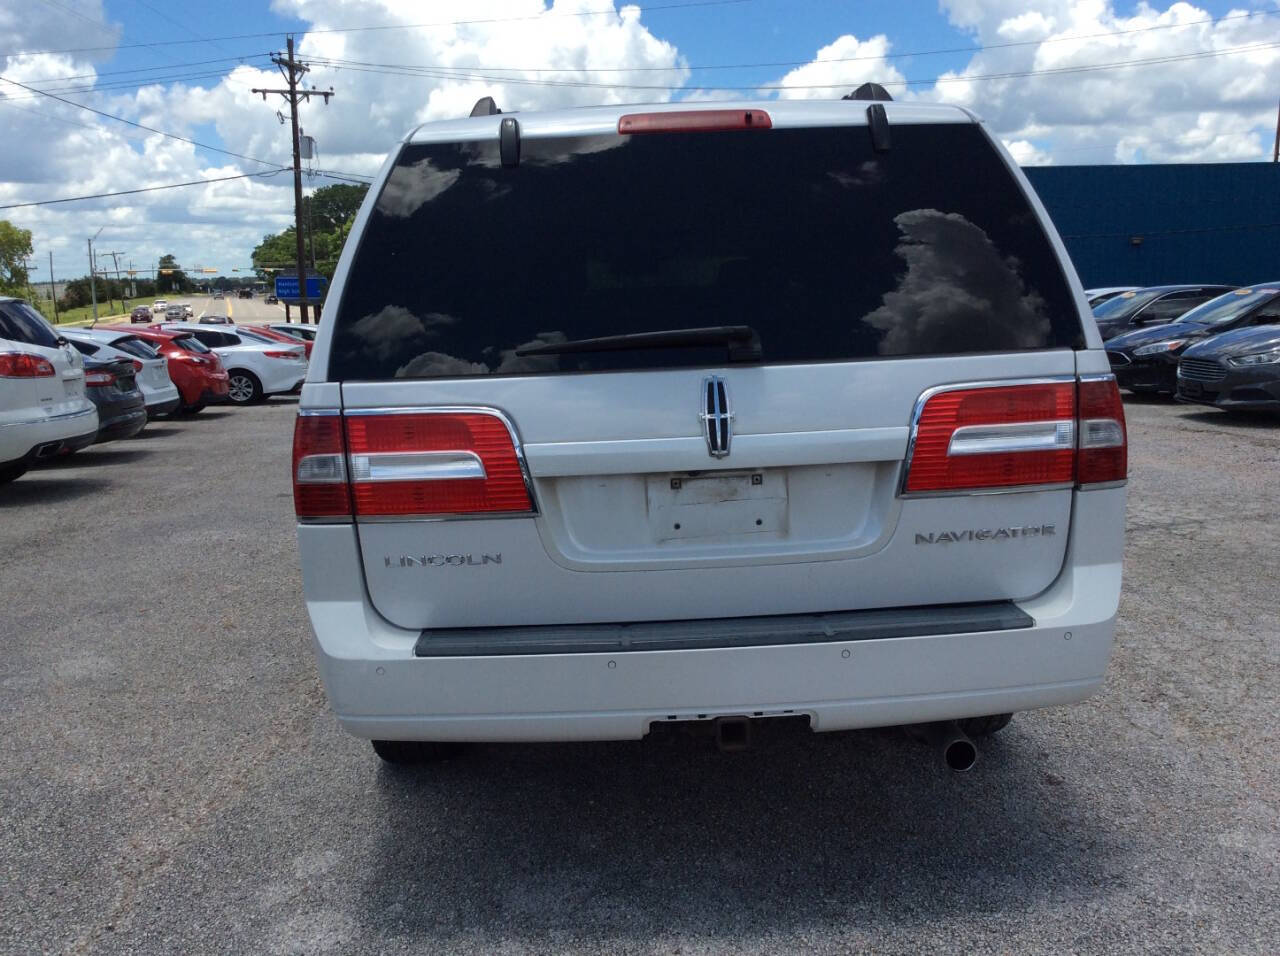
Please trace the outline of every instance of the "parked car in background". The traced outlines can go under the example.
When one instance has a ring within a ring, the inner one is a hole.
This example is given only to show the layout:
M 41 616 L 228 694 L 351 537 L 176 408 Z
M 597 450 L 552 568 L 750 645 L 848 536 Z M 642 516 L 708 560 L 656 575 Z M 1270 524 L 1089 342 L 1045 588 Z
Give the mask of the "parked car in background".
M 241 289 L 238 293 L 238 298 L 245 299 L 252 299 L 253 293 L 251 289 Z
M 99 423 L 96 406 L 85 394 L 84 359 L 27 301 L 9 297 L 0 297 L 0 483 L 11 481 L 23 474 L 35 461 L 86 446 L 96 438 Z
M 268 342 L 256 337 L 238 335 L 238 329 L 215 329 L 199 324 L 163 323 L 161 329 L 188 332 L 219 356 L 229 376 L 229 400 L 237 405 L 257 402 L 270 395 L 292 392 L 305 380 L 308 364 L 303 346 Z
M 1107 355 L 1120 387 L 1136 392 L 1157 392 L 1173 395 L 1177 388 L 1177 373 L 1180 356 L 1193 344 L 1235 329 L 1280 323 L 1280 282 L 1238 289 L 1217 297 L 1182 316 L 1177 322 L 1133 331 L 1106 342 Z
M 150 323 L 153 317 L 151 309 L 145 306 L 138 306 L 131 311 L 130 318 L 131 323 Z
M 1140 287 L 1132 286 L 1123 286 L 1119 287 L 1101 287 L 1083 290 L 1088 303 L 1091 308 L 1099 304 L 1125 292 L 1135 291 Z
M 85 378 L 86 394 L 98 408 L 99 426 L 95 441 L 100 442 L 130 438 L 141 432 L 148 420 L 144 397 L 136 382 L 134 359 L 112 359 L 100 360 L 92 356 L 85 359 Z
M 1179 401 L 1210 405 L 1229 411 L 1280 410 L 1280 323 L 1236 329 L 1189 346 L 1178 362 L 1176 396 Z
M 207 325 L 233 325 L 235 324 L 230 317 L 224 315 L 210 314 L 200 316 L 198 324 Z
M 1193 308 L 1233 288 L 1228 285 L 1166 285 L 1122 292 L 1092 309 L 1100 333 L 1104 341 L 1135 328 L 1167 323 L 1175 320 Z
M 243 325 L 236 327 L 237 334 L 245 335 L 259 338 L 266 341 L 279 342 L 297 347 L 302 346 L 305 356 L 310 359 L 313 346 L 313 341 L 292 336 L 286 333 L 276 331 L 273 327 L 264 325 Z
M 179 411 L 181 398 L 177 387 L 170 378 L 167 359 L 147 340 L 131 333 L 123 333 L 107 328 L 90 329 L 68 329 L 64 334 L 83 355 L 99 359 L 130 359 L 135 363 L 136 381 L 144 397 L 148 418 Z
M 180 412 L 194 415 L 210 404 L 225 403 L 228 399 L 228 377 L 219 357 L 188 333 L 178 333 L 165 331 L 155 326 L 150 326 L 143 330 L 137 330 L 135 334 L 152 344 L 166 358 L 169 376 L 180 392 Z M 116 331 L 129 331 L 127 326 Z
M 276 331 L 303 341 L 313 342 L 316 337 L 317 327 L 312 325 L 303 325 L 299 323 L 271 323 L 268 327 Z
M 278 300 L 275 294 L 270 294 L 266 296 L 265 302 L 268 304 L 278 304 Z

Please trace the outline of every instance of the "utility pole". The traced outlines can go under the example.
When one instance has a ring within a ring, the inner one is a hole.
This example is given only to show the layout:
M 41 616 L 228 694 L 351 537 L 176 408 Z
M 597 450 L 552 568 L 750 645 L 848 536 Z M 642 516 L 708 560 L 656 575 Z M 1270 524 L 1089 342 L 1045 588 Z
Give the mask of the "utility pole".
M 306 197 L 307 221 L 307 229 L 308 243 L 311 265 L 311 272 L 316 272 L 316 265 L 314 245 L 314 239 L 312 213 L 312 204 L 311 197 Z
M 295 210 L 296 267 L 299 285 L 301 323 L 308 324 L 308 300 L 306 284 L 306 263 L 302 232 L 302 196 L 298 109 L 299 98 L 305 98 L 309 104 L 311 95 L 322 96 L 326 105 L 334 92 L 331 87 L 328 91 L 306 90 L 298 88 L 298 79 L 309 70 L 308 66 L 294 58 L 294 38 L 290 34 L 287 38 L 287 56 L 272 55 L 272 59 L 285 77 L 288 84 L 287 89 L 251 89 L 256 93 L 260 93 L 265 101 L 269 93 L 283 96 L 290 105 Z
M 121 285 L 122 299 L 122 312 L 126 313 L 129 311 L 126 297 L 127 291 L 120 278 L 120 272 L 118 260 L 118 256 L 127 254 L 123 252 L 112 251 L 114 252 L 103 253 L 112 257 L 114 269 L 118 285 Z
M 97 233 L 88 240 L 88 250 L 90 269 L 91 291 L 93 317 L 94 326 L 99 319 L 96 295 L 96 289 L 95 268 L 93 250 L 93 243 L 101 233 L 106 226 L 99 228 Z
M 1278 106 L 1276 135 L 1273 150 L 1273 163 L 1280 162 L 1280 106 Z
M 49 286 L 54 317 L 56 326 L 58 320 L 56 294 L 54 281 L 53 262 L 53 257 L 51 249 L 48 254 L 49 256 Z

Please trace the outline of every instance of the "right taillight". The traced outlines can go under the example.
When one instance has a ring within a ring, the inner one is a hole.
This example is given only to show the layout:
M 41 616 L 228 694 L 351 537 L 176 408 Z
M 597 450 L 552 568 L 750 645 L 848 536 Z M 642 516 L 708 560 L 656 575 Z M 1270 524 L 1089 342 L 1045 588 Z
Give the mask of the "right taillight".
M 501 415 L 491 411 L 442 409 L 396 411 L 303 413 L 296 422 L 293 454 L 295 503 L 298 517 L 384 517 L 531 514 L 533 507 L 512 429 Z
M 924 396 L 916 413 L 902 492 L 907 495 L 962 493 L 1046 487 L 1083 487 L 1125 480 L 1127 467 L 1126 438 L 1123 409 L 1114 376 L 1106 375 L 1062 380 L 946 387 Z
M 1122 401 L 1114 375 L 1081 378 L 1078 387 L 1078 447 L 1076 469 L 1077 486 L 1124 481 L 1127 476 L 1127 433 Z
M 33 354 L 13 351 L 15 352 L 0 352 L 0 377 L 15 378 L 50 377 L 56 374 L 55 369 L 51 362 L 41 356 Z

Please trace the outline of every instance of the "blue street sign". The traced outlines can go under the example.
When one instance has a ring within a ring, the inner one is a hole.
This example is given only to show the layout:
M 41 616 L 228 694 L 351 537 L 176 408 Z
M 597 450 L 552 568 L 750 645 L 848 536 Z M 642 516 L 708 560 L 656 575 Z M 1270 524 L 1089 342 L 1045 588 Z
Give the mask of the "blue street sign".
M 275 295 L 282 302 L 300 302 L 299 285 L 297 275 L 282 275 L 275 277 Z M 321 276 L 307 276 L 307 296 L 310 301 L 319 301 L 323 296 L 323 292 L 326 282 L 325 278 Z

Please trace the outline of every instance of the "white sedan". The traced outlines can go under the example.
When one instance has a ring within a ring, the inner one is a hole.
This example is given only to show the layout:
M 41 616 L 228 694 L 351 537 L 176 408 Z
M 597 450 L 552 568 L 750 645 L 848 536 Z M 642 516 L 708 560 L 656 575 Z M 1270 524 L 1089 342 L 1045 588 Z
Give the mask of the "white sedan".
M 36 310 L 23 300 L 0 296 L 0 484 L 21 476 L 34 461 L 87 446 L 95 440 L 99 424 L 96 406 L 86 397 L 83 359 Z
M 198 340 L 218 354 L 229 375 L 229 399 L 236 404 L 247 404 L 259 401 L 268 395 L 288 393 L 297 389 L 305 378 L 308 366 L 304 348 L 300 345 L 296 347 L 283 343 L 267 343 L 258 338 L 239 335 L 234 326 L 211 327 L 205 324 L 173 322 L 164 322 L 158 328 L 189 332 Z
M 167 360 L 145 340 L 135 335 L 116 329 L 67 329 L 64 336 L 84 355 L 91 355 L 99 359 L 127 359 L 132 361 L 137 373 L 136 382 L 143 395 L 149 418 L 178 411 L 181 401 L 179 392 L 169 376 Z

